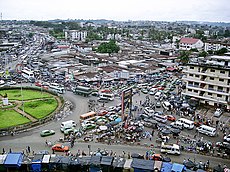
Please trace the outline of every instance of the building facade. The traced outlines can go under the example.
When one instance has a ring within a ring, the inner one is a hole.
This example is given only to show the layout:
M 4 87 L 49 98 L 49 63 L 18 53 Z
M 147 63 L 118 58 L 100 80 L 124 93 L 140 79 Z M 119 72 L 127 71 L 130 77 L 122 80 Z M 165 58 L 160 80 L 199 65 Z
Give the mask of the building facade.
M 184 37 L 186 38 L 181 38 L 179 44 L 179 49 L 182 50 L 186 50 L 195 49 L 195 48 L 199 50 L 200 50 L 202 49 L 204 44 L 200 39 L 190 38 Z
M 68 30 L 64 31 L 65 35 L 65 39 L 75 40 L 84 41 L 85 41 L 85 40 L 87 36 L 87 31 L 83 31 L 71 30 Z
M 225 48 L 229 51 L 227 52 L 230 52 L 230 44 L 228 43 L 223 43 L 219 41 L 207 41 L 209 42 L 205 42 L 204 47 L 204 51 L 207 51 L 205 52 L 210 51 L 217 51 L 223 48 Z
M 182 93 L 182 95 L 194 98 L 202 104 L 210 105 L 216 107 L 223 107 L 230 111 L 230 56 L 212 56 L 205 59 L 199 60 L 195 63 L 188 63 L 187 67 L 184 71 L 186 75 L 183 79 L 186 83 L 186 89 Z

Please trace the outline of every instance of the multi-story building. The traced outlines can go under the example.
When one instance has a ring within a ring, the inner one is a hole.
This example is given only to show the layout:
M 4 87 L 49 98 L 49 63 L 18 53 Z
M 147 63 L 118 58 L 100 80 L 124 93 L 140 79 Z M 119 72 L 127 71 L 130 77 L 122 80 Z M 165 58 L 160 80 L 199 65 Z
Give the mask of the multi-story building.
M 210 40 L 204 43 L 204 51 L 207 51 L 205 52 L 210 51 L 217 51 L 221 49 L 222 48 L 226 48 L 229 52 L 230 50 L 230 43 L 224 43 L 220 41 L 212 41 Z
M 195 48 L 199 50 L 201 50 L 203 47 L 204 43 L 199 39 L 184 37 L 185 38 L 181 38 L 179 44 L 179 49 L 182 50 L 186 50 L 195 49 Z
M 85 41 L 85 40 L 87 36 L 87 31 L 83 31 L 71 30 L 66 30 L 64 31 L 65 35 L 65 39 L 75 40 L 84 41 Z
M 200 103 L 217 107 L 224 107 L 230 110 L 230 56 L 211 56 L 204 59 L 197 60 L 199 61 L 188 63 L 187 67 L 184 71 L 187 75 L 183 78 L 186 83 L 186 89 L 181 94 L 199 100 Z

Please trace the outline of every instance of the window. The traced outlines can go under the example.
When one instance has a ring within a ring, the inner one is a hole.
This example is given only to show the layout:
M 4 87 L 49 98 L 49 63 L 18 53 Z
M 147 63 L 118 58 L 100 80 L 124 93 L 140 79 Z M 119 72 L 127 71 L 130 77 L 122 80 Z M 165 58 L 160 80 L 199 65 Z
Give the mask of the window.
M 194 74 L 190 74 L 188 75 L 192 77 L 193 75 Z
M 225 74 L 225 71 L 220 71 L 221 74 Z
M 209 85 L 209 89 L 213 89 L 215 87 L 213 85 Z
M 194 69 L 194 67 L 190 66 L 190 69 Z
M 198 90 L 194 90 L 195 93 L 198 93 Z
M 188 89 L 189 92 L 192 92 L 192 89 Z
M 220 78 L 219 81 L 221 82 L 225 82 L 223 81 L 225 80 Z
M 208 95 L 211 96 L 212 96 L 212 93 L 208 92 Z
M 193 85 L 193 83 L 194 82 L 190 81 L 189 80 L 188 85 Z
M 215 70 L 213 69 L 209 70 L 212 72 L 215 72 Z
M 221 98 L 223 96 L 218 94 L 217 93 L 217 97 Z
M 219 86 L 218 85 L 218 90 L 222 91 L 223 89 L 223 87 Z
M 196 78 L 199 78 L 199 75 L 195 75 Z
M 210 77 L 210 80 L 214 80 L 214 77 Z

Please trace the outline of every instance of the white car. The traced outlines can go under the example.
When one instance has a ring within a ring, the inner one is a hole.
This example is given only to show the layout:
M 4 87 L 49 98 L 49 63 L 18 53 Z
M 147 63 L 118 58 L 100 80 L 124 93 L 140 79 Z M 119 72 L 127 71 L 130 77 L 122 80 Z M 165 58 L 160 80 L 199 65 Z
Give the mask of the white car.
M 219 108 L 218 107 L 214 113 L 214 117 L 220 117 L 222 114 L 223 113 L 221 109 Z
M 230 142 L 230 134 L 224 137 L 224 141 Z

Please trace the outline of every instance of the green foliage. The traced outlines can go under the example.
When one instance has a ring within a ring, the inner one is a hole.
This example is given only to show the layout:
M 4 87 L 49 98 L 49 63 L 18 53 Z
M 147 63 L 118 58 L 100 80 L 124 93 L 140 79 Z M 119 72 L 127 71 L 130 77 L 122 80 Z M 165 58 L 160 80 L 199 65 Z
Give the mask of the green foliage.
M 48 115 L 53 112 L 56 108 L 58 104 L 56 100 L 57 99 L 51 98 L 53 99 L 47 99 L 35 101 L 27 102 L 24 103 L 24 111 L 34 117 L 38 119 L 40 119 Z M 19 108 L 22 109 L 22 106 Z
M 102 40 L 102 37 L 98 34 L 92 31 L 91 31 L 89 32 L 88 32 L 86 40 L 88 41 L 97 40 Z
M 184 64 L 188 63 L 189 61 L 189 57 L 191 53 L 190 51 L 181 51 L 179 56 L 178 57 L 179 60 Z
M 30 120 L 29 120 L 25 117 L 24 117 L 20 114 L 13 110 L 1 110 L 0 113 L 0 117 L 1 121 L 0 124 L 0 128 L 6 128 L 19 125 L 24 124 L 30 122 Z
M 227 49 L 226 48 L 222 48 L 219 50 L 214 52 L 215 55 L 225 55 L 223 54 L 227 53 Z
M 117 43 L 113 40 L 110 40 L 112 41 L 102 43 L 99 45 L 96 51 L 100 53 L 110 53 L 108 54 L 114 53 L 118 53 L 118 52 L 120 49 L 118 45 L 115 44 Z
M 197 48 L 191 48 L 190 51 L 193 52 L 199 52 Z
M 199 52 L 199 57 L 205 57 L 209 54 L 207 52 L 203 51 L 200 53 Z

